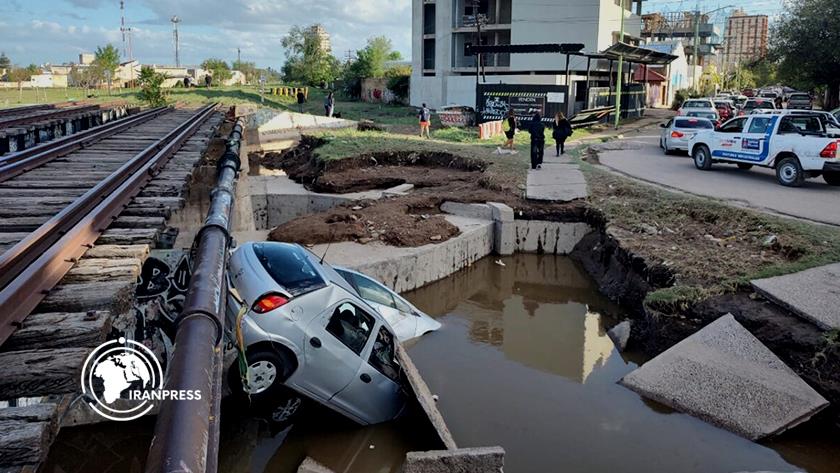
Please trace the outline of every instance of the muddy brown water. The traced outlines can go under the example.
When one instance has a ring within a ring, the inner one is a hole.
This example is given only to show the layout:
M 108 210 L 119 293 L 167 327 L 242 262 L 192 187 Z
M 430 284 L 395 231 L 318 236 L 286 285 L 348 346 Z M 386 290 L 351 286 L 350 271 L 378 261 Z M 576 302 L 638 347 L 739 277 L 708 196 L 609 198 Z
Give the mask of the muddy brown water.
M 691 417 L 647 401 L 615 382 L 646 360 L 640 354 L 617 352 L 605 331 L 622 317 L 622 310 L 605 299 L 581 269 L 567 257 L 520 255 L 501 259 L 487 258 L 448 278 L 407 294 L 408 299 L 443 323 L 443 329 L 408 344 L 408 350 L 432 391 L 440 396 L 438 405 L 460 447 L 500 445 L 506 449 L 505 472 L 722 472 L 757 471 L 829 473 L 840 471 L 840 444 L 832 434 L 807 424 L 767 443 L 753 443 Z M 435 448 L 424 423 L 410 417 L 396 422 L 361 428 L 316 405 L 308 404 L 293 427 L 270 425 L 229 402 L 224 403 L 219 472 L 292 473 L 306 456 L 311 456 L 339 473 L 397 473 L 406 451 Z M 142 472 L 154 419 L 146 419 L 136 422 L 63 429 L 42 472 Z

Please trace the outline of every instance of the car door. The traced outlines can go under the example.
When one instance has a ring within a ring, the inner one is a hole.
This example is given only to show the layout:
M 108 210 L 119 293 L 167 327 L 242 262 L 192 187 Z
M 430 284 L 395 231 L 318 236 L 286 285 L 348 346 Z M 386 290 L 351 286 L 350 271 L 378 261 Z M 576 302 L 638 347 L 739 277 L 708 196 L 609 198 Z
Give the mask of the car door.
M 406 312 L 399 309 L 404 308 L 402 304 L 398 304 L 391 291 L 381 284 L 370 278 L 359 274 L 350 273 L 354 284 L 363 299 L 375 306 L 375 307 L 396 333 L 399 340 L 407 340 L 415 336 L 417 321 L 410 311 Z
M 737 158 L 737 154 L 740 152 L 741 136 L 744 127 L 749 117 L 738 117 L 728 121 L 719 127 L 715 133 L 715 142 L 711 143 L 713 157 L 730 159 Z
M 761 163 L 767 159 L 769 142 L 773 127 L 778 117 L 776 116 L 752 116 L 749 120 L 741 134 L 740 152 L 737 159 L 756 163 Z
M 400 387 L 400 373 L 402 369 L 397 358 L 396 349 L 396 342 L 392 333 L 384 324 L 379 323 L 376 328 L 376 336 L 372 337 L 365 352 L 366 360 L 361 366 L 358 374 L 351 383 L 333 398 L 331 402 L 338 408 L 370 423 L 384 422 L 395 418 L 403 408 L 405 400 Z
M 673 119 L 669 119 L 667 123 L 663 126 L 661 133 L 661 143 L 667 145 L 668 139 L 670 135 L 671 131 L 671 127 L 674 121 Z
M 362 355 L 376 323 L 376 319 L 350 300 L 343 300 L 327 309 L 310 323 L 306 330 L 306 339 L 304 347 L 304 367 L 299 370 L 300 375 L 295 378 L 295 385 L 325 403 L 343 389 L 354 379 L 362 363 Z

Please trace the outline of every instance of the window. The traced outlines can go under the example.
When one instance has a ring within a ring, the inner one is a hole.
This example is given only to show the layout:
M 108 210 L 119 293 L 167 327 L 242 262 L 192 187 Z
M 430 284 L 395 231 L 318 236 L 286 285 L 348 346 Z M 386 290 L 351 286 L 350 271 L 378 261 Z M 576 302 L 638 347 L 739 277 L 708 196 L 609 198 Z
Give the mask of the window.
M 764 134 L 770 122 L 770 118 L 764 117 L 754 117 L 750 123 L 748 133 L 757 133 Z
M 423 69 L 430 70 L 435 69 L 436 58 L 435 51 L 435 38 L 425 38 L 423 41 Z
M 436 4 L 430 3 L 432 4 L 423 4 L 423 34 L 435 34 L 436 8 Z
M 677 119 L 675 124 L 675 128 L 688 129 L 713 129 L 714 127 L 712 123 L 707 119 Z
M 355 274 L 351 274 L 353 282 L 363 299 L 394 308 L 397 308 L 393 297 L 390 292 L 373 281 L 367 278 Z
M 720 132 L 731 133 L 739 133 L 743 131 L 744 123 L 745 125 L 746 118 L 736 118 L 724 124 L 719 130 Z
M 369 363 L 372 366 L 378 371 L 395 382 L 399 382 L 400 365 L 396 357 L 396 353 L 393 336 L 383 325 L 379 330 L 370 356 Z
M 326 330 L 356 354 L 360 354 L 364 348 L 371 333 L 374 325 L 374 318 L 353 304 L 347 302 L 341 304 L 336 308 L 327 325 Z
M 804 116 L 794 116 L 784 117 L 780 125 L 779 132 L 782 133 L 794 133 L 819 134 L 823 132 L 823 128 L 822 123 L 819 117 L 811 115 L 806 115 Z
M 410 305 L 409 305 L 403 300 L 399 297 L 395 296 L 394 299 L 396 303 L 396 308 L 400 311 L 407 314 L 412 314 L 415 312 L 414 311 Z
M 304 252 L 295 246 L 279 243 L 260 243 L 253 246 L 255 254 L 264 268 L 275 281 L 289 292 L 294 297 L 326 286 L 325 282 L 311 264 Z

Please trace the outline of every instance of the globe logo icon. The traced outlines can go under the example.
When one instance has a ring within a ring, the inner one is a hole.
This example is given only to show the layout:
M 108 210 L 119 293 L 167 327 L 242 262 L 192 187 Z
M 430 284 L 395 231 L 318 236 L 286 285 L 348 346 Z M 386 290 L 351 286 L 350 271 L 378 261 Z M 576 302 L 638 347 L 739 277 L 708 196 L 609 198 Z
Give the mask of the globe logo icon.
M 159 362 L 150 349 L 141 343 L 122 337 L 106 342 L 100 345 L 89 354 L 82 369 L 81 378 L 82 392 L 93 410 L 107 419 L 118 421 L 128 421 L 136 419 L 148 413 L 153 407 L 152 401 L 147 397 L 135 395 L 139 393 L 160 390 L 163 386 L 163 372 Z

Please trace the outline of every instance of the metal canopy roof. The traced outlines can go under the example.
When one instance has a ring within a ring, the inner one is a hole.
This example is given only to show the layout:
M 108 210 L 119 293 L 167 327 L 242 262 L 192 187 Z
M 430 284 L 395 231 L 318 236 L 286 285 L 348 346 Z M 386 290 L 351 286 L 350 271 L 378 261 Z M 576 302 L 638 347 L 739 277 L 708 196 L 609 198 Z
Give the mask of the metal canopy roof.
M 624 60 L 635 63 L 654 65 L 667 65 L 677 58 L 677 56 L 650 49 L 635 46 L 620 42 L 611 46 L 598 55 L 604 58 L 616 60 L 623 56 Z

